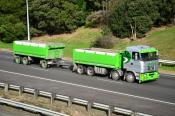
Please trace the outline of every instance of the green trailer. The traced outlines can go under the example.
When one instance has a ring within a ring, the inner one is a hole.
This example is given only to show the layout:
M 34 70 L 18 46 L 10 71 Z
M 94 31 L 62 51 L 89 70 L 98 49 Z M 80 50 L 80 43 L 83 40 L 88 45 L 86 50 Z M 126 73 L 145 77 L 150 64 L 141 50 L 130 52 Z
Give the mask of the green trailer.
M 118 51 L 109 50 L 105 49 L 93 48 L 89 48 L 87 49 L 74 49 L 73 54 L 73 59 L 74 69 L 72 70 L 78 70 L 76 71 L 80 74 L 86 73 L 91 76 L 95 74 L 101 74 L 105 75 L 109 73 L 110 71 L 110 77 L 115 80 L 118 80 L 119 76 L 122 76 L 122 70 L 121 72 L 122 66 L 122 54 Z
M 103 49 L 88 48 L 86 49 L 74 49 L 73 54 L 73 71 L 77 71 L 77 73 L 81 74 L 86 73 L 86 74 L 91 76 L 95 74 L 100 74 L 107 75 L 114 80 L 118 80 L 120 79 L 125 80 L 128 82 L 135 82 L 137 79 L 139 83 L 146 81 L 159 79 L 158 66 L 158 52 L 159 51 L 154 48 L 147 46 L 143 45 L 139 45 L 137 46 L 132 46 L 128 47 L 123 51 L 122 52 Z
M 58 60 L 59 62 L 63 56 L 64 44 L 60 43 L 43 42 L 29 41 L 23 40 L 21 41 L 14 41 L 13 44 L 13 50 L 14 58 L 15 62 L 19 64 L 21 63 L 26 65 L 30 64 L 34 62 L 39 62 L 41 65 L 41 67 L 46 68 L 51 65 L 56 64 L 58 64 Z

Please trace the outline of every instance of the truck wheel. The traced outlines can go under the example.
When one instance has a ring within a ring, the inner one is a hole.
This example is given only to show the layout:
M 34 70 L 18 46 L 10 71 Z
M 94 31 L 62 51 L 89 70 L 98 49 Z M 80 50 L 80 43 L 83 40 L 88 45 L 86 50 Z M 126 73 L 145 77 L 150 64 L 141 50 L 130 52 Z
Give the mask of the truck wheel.
M 47 68 L 48 66 L 47 61 L 46 60 L 42 60 L 41 59 L 40 64 L 42 68 Z
M 130 72 L 126 72 L 125 75 L 126 81 L 130 83 L 136 82 L 135 81 L 135 75 L 134 74 Z
M 15 56 L 15 60 L 14 58 L 15 63 L 20 64 L 21 62 L 21 57 L 19 56 Z
M 29 61 L 27 57 L 24 57 L 22 58 L 22 62 L 24 65 L 28 65 L 29 63 Z
M 92 76 L 95 74 L 94 68 L 92 67 L 88 67 L 86 71 L 87 75 Z
M 78 75 L 79 74 L 83 74 L 85 71 L 85 69 L 83 65 L 78 65 L 77 70 Z
M 120 79 L 120 75 L 119 75 L 118 71 L 114 70 L 113 71 L 112 70 L 110 74 L 112 79 L 115 80 L 119 80 Z

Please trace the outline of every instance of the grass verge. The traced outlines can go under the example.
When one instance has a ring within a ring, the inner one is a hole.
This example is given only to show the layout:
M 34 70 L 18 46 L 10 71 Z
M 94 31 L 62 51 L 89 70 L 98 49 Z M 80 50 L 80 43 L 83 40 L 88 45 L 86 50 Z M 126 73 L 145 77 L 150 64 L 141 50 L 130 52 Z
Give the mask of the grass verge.
M 0 48 L 3 49 L 8 49 L 12 50 L 12 43 L 4 43 L 0 41 Z

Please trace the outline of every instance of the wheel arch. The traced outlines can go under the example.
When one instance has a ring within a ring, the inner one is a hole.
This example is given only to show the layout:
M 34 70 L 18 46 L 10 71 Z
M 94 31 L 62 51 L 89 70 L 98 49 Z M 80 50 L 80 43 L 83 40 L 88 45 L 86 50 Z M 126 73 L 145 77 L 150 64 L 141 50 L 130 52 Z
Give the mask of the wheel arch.
M 129 70 L 125 70 L 124 74 L 124 78 L 123 76 L 124 80 L 126 80 L 125 73 L 132 73 L 135 77 L 135 79 L 138 73 L 134 72 L 136 71 Z

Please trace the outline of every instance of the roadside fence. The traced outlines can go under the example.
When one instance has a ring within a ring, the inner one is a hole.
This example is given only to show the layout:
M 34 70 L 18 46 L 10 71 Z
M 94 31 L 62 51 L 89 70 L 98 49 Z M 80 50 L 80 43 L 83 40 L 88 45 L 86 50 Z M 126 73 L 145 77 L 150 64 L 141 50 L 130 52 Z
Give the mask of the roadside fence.
M 44 91 L 35 89 L 34 88 L 30 88 L 17 85 L 15 85 L 7 83 L 1 83 L 0 81 L 0 87 L 5 89 L 3 90 L 6 92 L 8 92 L 11 88 L 11 90 L 15 90 L 19 92 L 19 95 L 22 95 L 22 93 L 29 93 L 34 95 L 34 97 L 41 96 L 50 98 L 50 103 L 53 104 L 54 100 L 59 100 L 67 102 L 67 106 L 70 107 L 71 107 L 72 104 L 76 104 L 78 105 L 85 106 L 88 112 L 90 112 L 92 108 L 94 108 L 106 111 L 107 112 L 107 116 L 111 116 L 113 112 L 114 113 L 125 115 L 134 116 L 153 116 L 148 114 L 142 113 L 128 109 L 122 108 L 116 106 L 106 105 L 108 104 L 103 104 L 86 100 L 79 98 L 75 98 L 71 96 L 67 96 L 54 93 Z M 0 103 L 3 103 L 11 105 L 17 107 L 23 108 L 28 110 L 45 114 L 52 116 L 67 116 L 67 115 L 59 113 L 56 113 L 56 112 L 41 108 L 16 102 L 14 101 L 8 100 L 1 98 L 0 99 Z

